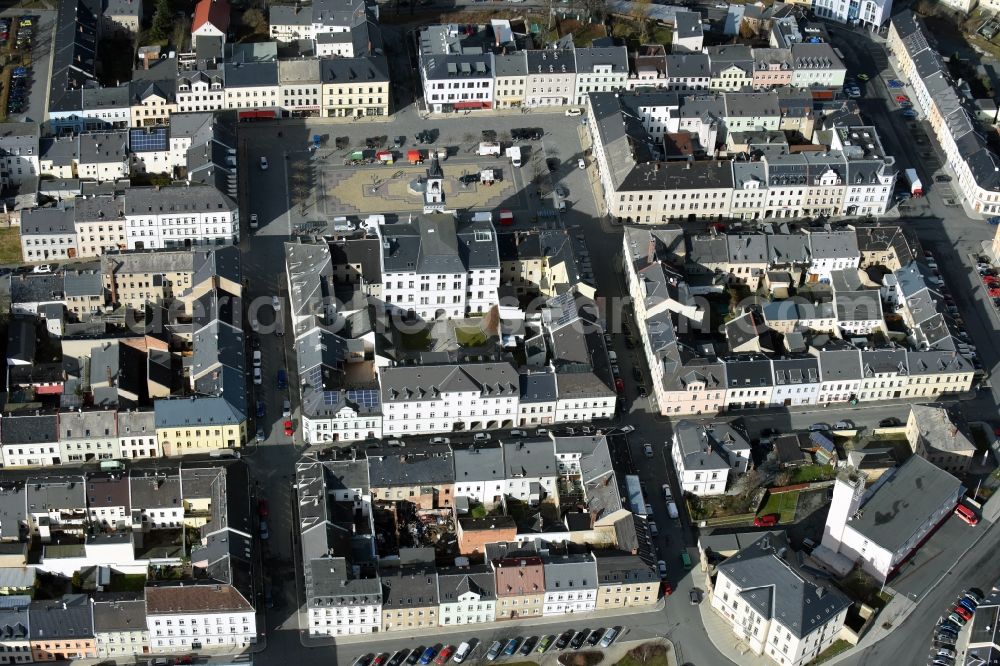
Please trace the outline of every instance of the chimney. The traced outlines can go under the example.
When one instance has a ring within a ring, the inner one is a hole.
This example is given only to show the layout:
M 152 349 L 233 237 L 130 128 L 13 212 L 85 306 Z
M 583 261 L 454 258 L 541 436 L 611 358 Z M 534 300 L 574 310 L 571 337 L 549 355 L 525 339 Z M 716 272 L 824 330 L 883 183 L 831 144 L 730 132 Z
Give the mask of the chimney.
M 655 262 L 656 240 L 652 233 L 650 233 L 649 238 L 647 250 L 647 264 L 651 265 Z

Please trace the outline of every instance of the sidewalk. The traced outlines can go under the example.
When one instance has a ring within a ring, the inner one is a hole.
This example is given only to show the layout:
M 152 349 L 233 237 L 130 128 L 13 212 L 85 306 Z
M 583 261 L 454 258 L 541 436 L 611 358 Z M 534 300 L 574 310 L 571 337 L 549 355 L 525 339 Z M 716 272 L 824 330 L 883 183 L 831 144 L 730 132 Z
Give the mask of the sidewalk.
M 564 624 L 571 618 L 577 618 L 582 622 L 589 622 L 592 627 L 600 623 L 601 618 L 610 620 L 605 625 L 628 625 L 627 618 L 636 615 L 662 612 L 665 606 L 665 597 L 661 597 L 655 605 L 644 607 L 611 609 L 586 613 L 557 615 L 545 617 L 538 617 L 479 624 L 455 625 L 451 627 L 433 627 L 435 637 L 441 640 L 446 636 L 456 634 L 462 637 L 493 631 L 500 627 L 514 629 L 524 627 L 527 633 L 544 633 L 542 626 Z M 410 631 L 388 632 L 330 637 L 312 636 L 301 630 L 304 613 L 300 613 L 300 639 L 304 647 L 338 646 L 370 643 L 399 639 L 427 640 L 429 629 L 423 628 Z

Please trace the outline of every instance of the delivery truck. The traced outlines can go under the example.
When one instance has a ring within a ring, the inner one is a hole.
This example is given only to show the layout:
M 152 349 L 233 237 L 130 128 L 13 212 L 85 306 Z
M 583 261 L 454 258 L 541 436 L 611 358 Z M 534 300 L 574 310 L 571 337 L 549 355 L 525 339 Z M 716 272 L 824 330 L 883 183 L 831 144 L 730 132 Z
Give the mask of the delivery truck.
M 501 148 L 499 143 L 491 142 L 481 142 L 479 145 L 478 156 L 492 156 L 499 157 L 501 154 Z
M 518 146 L 510 146 L 506 151 L 507 156 L 510 160 L 513 167 L 516 168 L 520 168 L 522 164 L 521 148 Z
M 915 169 L 910 168 L 905 170 L 905 174 L 910 186 L 910 192 L 913 197 L 920 197 L 923 193 L 922 184 Z

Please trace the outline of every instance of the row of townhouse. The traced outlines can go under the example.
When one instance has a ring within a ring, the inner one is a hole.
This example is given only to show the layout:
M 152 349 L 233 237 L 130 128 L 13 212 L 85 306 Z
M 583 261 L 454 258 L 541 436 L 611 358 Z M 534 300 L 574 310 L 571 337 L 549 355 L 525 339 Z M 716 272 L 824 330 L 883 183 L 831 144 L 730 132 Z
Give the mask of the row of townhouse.
M 234 200 L 211 185 L 196 184 L 170 187 L 128 187 L 120 194 L 83 196 L 61 201 L 52 206 L 28 209 L 21 212 L 21 236 L 22 256 L 27 263 L 101 256 L 110 251 L 172 248 L 205 245 L 234 245 L 239 242 L 240 230 L 239 210 Z
M 483 528 L 486 533 L 470 552 L 480 552 L 486 564 L 435 568 L 432 559 L 424 564 L 403 567 L 395 557 L 382 560 L 376 554 L 371 519 L 374 503 L 412 502 L 421 510 L 450 508 L 458 497 L 495 504 L 504 493 L 527 500 L 520 487 L 548 483 L 555 492 L 557 476 L 577 477 L 584 485 L 587 511 L 602 510 L 596 521 L 612 532 L 633 520 L 630 513 L 622 506 L 604 437 L 522 441 L 475 448 L 440 448 L 420 454 L 401 453 L 398 449 L 372 451 L 366 460 L 321 460 L 308 455 L 297 464 L 297 491 L 310 634 L 334 636 L 419 629 L 548 616 L 655 604 L 661 587 L 654 570 L 619 542 L 618 548 L 574 555 L 560 548 L 558 553 L 534 534 L 521 542 L 501 540 L 504 536 L 516 537 L 516 530 Z M 327 539 L 348 515 L 353 515 L 353 538 L 349 550 Z M 411 549 L 411 562 L 421 560 L 420 549 Z M 506 485 L 505 475 L 526 483 Z M 460 525 L 474 523 L 477 519 L 457 518 Z M 584 534 L 594 540 L 592 528 Z
M 703 52 L 677 52 L 667 55 L 662 46 L 643 46 L 639 52 L 630 55 L 624 46 L 519 50 L 523 37 L 512 32 L 510 22 L 495 20 L 488 26 L 444 25 L 426 27 L 419 36 L 419 65 L 425 102 L 435 113 L 482 109 L 574 105 L 583 106 L 589 93 L 655 88 L 679 91 L 765 89 L 787 86 L 802 88 L 842 86 L 847 68 L 829 44 L 795 44 L 789 49 L 755 49 L 738 45 L 705 48 Z
M 800 106 L 791 114 L 779 93 L 723 93 L 707 97 L 662 93 L 590 94 L 587 108 L 593 151 L 604 193 L 604 202 L 610 214 L 629 222 L 654 223 L 701 218 L 772 219 L 824 215 L 881 215 L 889 208 L 897 176 L 894 158 L 886 154 L 873 126 L 837 126 L 816 134 L 815 141 L 826 150 L 791 151 L 770 146 L 769 133 L 791 130 L 814 136 L 812 108 L 807 109 L 808 127 L 804 127 Z M 729 152 L 741 158 L 711 159 L 726 142 L 744 147 L 750 159 L 737 150 Z M 679 142 L 690 147 L 676 156 L 665 152 L 665 147 Z M 758 142 L 746 132 L 760 132 L 765 138 Z
M 1000 212 L 1000 158 L 989 148 L 987 140 L 972 111 L 967 108 L 963 97 L 950 78 L 945 60 L 938 52 L 921 19 L 910 10 L 895 15 L 892 19 L 887 40 L 888 49 L 895 58 L 901 75 L 909 81 L 918 107 L 926 117 L 956 176 L 957 184 L 970 209 L 984 215 L 994 215 Z
M 92 460 L 146 458 L 241 447 L 247 440 L 247 371 L 242 305 L 242 275 L 238 248 L 228 247 L 214 250 L 135 251 L 106 255 L 100 272 L 92 270 L 9 276 L 12 319 L 7 358 L 12 386 L 60 399 L 61 411 L 46 413 L 11 412 L 0 418 L 0 444 L 5 466 L 44 466 Z M 130 335 L 106 335 L 87 325 L 90 320 L 100 320 L 106 307 L 141 314 L 150 303 L 156 316 L 146 324 L 171 329 L 177 337 L 172 345 L 141 331 Z M 49 338 L 61 338 L 62 363 L 38 362 L 35 343 L 40 319 L 44 319 Z M 80 392 L 93 397 L 93 403 L 103 408 L 83 410 Z M 188 384 L 185 397 L 175 397 L 181 380 Z M 69 329 L 81 325 L 82 337 Z
M 245 465 L 237 462 L 224 465 L 193 463 L 175 468 L 126 474 L 84 473 L 72 476 L 47 476 L 5 481 L 0 489 L 0 537 L 9 548 L 4 561 L 19 560 L 19 566 L 69 577 L 83 568 L 105 566 L 135 574 L 147 572 L 150 561 L 136 556 L 141 552 L 133 535 L 139 531 L 196 529 L 201 539 L 190 552 L 194 579 L 154 583 L 137 593 L 68 594 L 56 599 L 31 601 L 30 597 L 8 596 L 0 620 L 1 663 L 10 664 L 76 659 L 125 658 L 152 653 L 179 653 L 205 649 L 223 652 L 239 652 L 257 642 L 257 631 L 249 571 L 252 536 L 249 478 Z M 26 540 L 34 537 L 42 541 L 41 558 L 28 566 Z M 165 550 L 156 561 L 160 565 L 180 565 L 183 559 Z
M 227 44 L 229 4 L 221 0 L 202 0 L 196 9 L 191 34 L 196 53 L 161 58 L 155 50 L 142 54 L 143 66 L 133 72 L 132 81 L 113 87 L 100 87 L 95 73 L 101 30 L 101 3 L 94 0 L 60 0 L 57 16 L 52 94 L 49 100 L 49 124 L 56 131 L 111 128 L 148 127 L 170 124 L 174 113 L 227 110 L 257 114 L 331 117 L 388 115 L 390 102 L 389 75 L 381 37 L 375 18 L 378 10 L 358 3 L 356 11 L 347 12 L 347 24 L 323 26 L 329 17 L 321 17 L 311 34 L 315 41 L 317 58 L 277 59 L 277 41 L 264 44 Z
M 662 415 L 715 413 L 728 410 L 880 400 L 933 398 L 968 391 L 976 370 L 962 350 L 961 336 L 944 312 L 944 306 L 924 280 L 924 273 L 913 260 L 886 277 L 881 288 L 848 293 L 847 307 L 830 309 L 827 331 L 853 337 L 871 334 L 875 326 L 856 327 L 877 319 L 884 302 L 897 311 L 909 327 L 908 348 L 859 349 L 850 344 L 820 348 L 803 345 L 775 346 L 764 315 L 749 309 L 727 326 L 728 356 L 700 356 L 679 337 L 703 329 L 706 317 L 681 272 L 687 248 L 683 234 L 637 228 L 626 231 L 623 250 L 624 270 L 653 380 L 654 393 Z M 689 267 L 699 266 L 710 275 L 749 275 L 754 264 L 761 260 L 765 271 L 788 271 L 796 261 L 802 274 L 818 281 L 826 274 L 835 286 L 858 268 L 861 260 L 884 256 L 884 249 L 860 253 L 856 231 L 823 231 L 793 241 L 794 236 L 772 235 L 761 237 L 760 251 L 751 262 L 746 260 L 747 235 L 729 235 L 718 247 L 710 264 L 704 247 L 687 257 Z M 812 330 L 818 305 L 789 303 L 795 308 L 796 324 L 786 331 L 786 335 Z M 879 247 L 895 234 L 887 231 L 881 240 L 867 232 L 861 235 L 867 247 Z M 764 307 L 781 306 L 789 302 L 775 301 Z M 738 253 L 727 254 L 730 240 Z M 815 253 L 820 246 L 834 251 Z M 812 261 L 826 261 L 812 268 Z
M 525 238 L 503 243 L 505 255 L 502 261 L 494 225 L 484 220 L 457 223 L 450 216 L 434 215 L 410 223 L 380 224 L 365 237 L 345 241 L 285 244 L 289 302 L 302 400 L 303 435 L 312 443 L 470 430 L 599 420 L 612 417 L 617 399 L 600 326 L 587 318 L 593 302 L 573 292 L 549 296 L 543 305 L 541 325 L 532 335 L 537 353 L 528 359 L 529 372 L 519 373 L 508 363 L 491 361 L 482 355 L 410 365 L 395 364 L 387 351 L 376 347 L 379 312 L 395 316 L 415 316 L 425 321 L 485 314 L 498 307 L 501 275 L 518 281 L 523 290 L 553 293 L 557 284 L 571 284 L 578 274 L 566 232 L 546 234 L 545 239 L 553 242 L 553 252 L 529 256 Z

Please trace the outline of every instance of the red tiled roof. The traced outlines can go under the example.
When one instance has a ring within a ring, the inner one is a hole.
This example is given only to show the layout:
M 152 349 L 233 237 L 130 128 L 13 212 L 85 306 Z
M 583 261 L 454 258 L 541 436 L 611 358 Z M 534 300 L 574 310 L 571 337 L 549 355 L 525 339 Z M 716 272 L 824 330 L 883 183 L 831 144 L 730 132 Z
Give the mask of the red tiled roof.
M 192 24 L 192 32 L 195 32 L 208 22 L 224 34 L 228 32 L 230 17 L 230 8 L 228 0 L 201 0 L 196 7 Z

